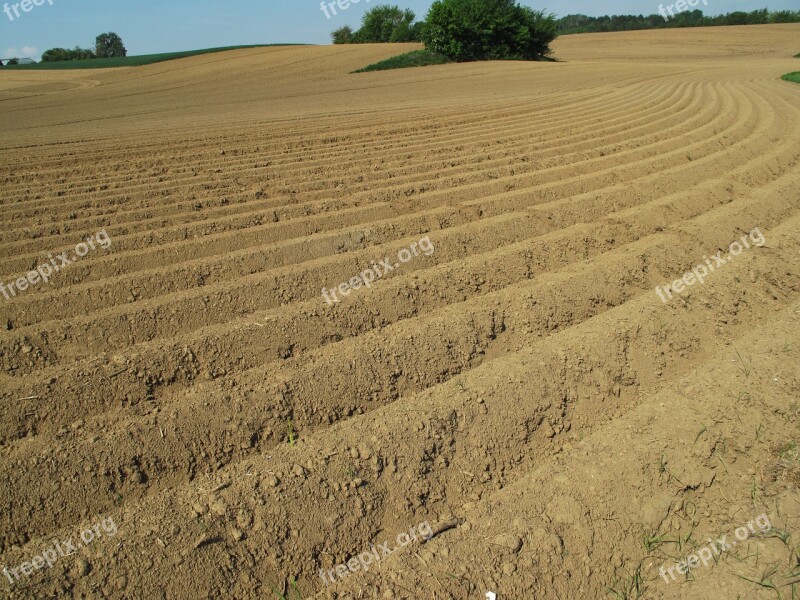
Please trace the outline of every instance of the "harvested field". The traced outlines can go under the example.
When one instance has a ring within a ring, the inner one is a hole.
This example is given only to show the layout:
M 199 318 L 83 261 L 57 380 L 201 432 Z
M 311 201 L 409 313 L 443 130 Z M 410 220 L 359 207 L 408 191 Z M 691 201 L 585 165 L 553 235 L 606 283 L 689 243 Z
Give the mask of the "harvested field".
M 348 598 L 459 599 L 668 598 L 772 598 L 799 595 L 800 486 L 800 86 L 779 79 L 797 67 L 800 25 L 774 25 L 566 36 L 554 44 L 560 63 L 476 63 L 351 75 L 353 70 L 417 47 L 412 45 L 256 48 L 201 56 L 129 70 L 0 72 L 0 282 L 17 286 L 0 296 L 0 568 L 1 598 Z M 48 281 L 15 283 L 42 264 Z M 72 539 L 77 547 L 69 557 L 48 549 Z M 398 536 L 414 527 L 423 535 L 401 547 Z M 685 574 L 674 565 L 692 555 L 700 557 Z

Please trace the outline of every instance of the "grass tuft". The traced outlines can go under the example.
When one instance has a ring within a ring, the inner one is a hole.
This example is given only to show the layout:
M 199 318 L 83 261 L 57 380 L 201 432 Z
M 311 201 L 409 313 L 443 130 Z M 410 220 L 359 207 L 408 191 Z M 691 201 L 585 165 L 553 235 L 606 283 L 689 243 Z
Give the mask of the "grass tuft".
M 385 70 L 416 67 L 445 64 L 454 62 L 446 56 L 423 49 L 414 51 L 372 64 L 353 72 L 358 73 Z

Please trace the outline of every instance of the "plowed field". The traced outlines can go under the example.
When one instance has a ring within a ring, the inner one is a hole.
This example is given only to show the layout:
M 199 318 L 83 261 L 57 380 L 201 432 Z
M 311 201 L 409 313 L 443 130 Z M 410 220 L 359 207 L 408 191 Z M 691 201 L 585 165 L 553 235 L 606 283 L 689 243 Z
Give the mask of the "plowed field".
M 0 280 L 8 297 L 0 301 L 0 598 L 396 598 L 400 599 L 749 598 L 794 598 L 800 529 L 800 87 L 779 78 L 799 67 L 800 25 L 779 25 L 566 36 L 553 45 L 561 63 L 478 63 L 349 75 L 350 71 L 412 49 L 403 45 L 248 49 L 123 70 L 0 73 Z

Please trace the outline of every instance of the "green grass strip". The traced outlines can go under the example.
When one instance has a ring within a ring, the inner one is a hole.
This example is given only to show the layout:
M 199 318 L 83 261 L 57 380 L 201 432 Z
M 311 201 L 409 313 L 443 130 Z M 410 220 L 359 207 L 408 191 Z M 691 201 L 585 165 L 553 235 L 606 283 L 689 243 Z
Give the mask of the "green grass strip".
M 786 74 L 782 76 L 782 79 L 787 81 L 800 84 L 800 71 L 796 71 L 798 72 L 794 72 Z
M 142 66 L 172 60 L 206 54 L 243 49 L 283 46 L 299 46 L 304 44 L 262 44 L 258 45 L 249 45 L 224 47 L 178 52 L 122 57 L 38 63 L 29 65 L 13 65 L 1 67 L 4 69 L 21 70 L 56 70 L 109 68 Z
M 353 72 L 356 73 L 416 67 L 445 64 L 454 62 L 452 60 L 443 55 L 425 50 L 417 50 L 369 65 Z

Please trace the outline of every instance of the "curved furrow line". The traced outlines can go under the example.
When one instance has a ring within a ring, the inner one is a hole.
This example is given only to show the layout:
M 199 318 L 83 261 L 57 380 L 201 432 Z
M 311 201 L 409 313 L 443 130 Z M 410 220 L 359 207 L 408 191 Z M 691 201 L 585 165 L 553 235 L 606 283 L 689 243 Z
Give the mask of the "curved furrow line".
M 166 375 L 163 373 L 154 378 L 158 381 L 170 380 L 170 382 L 177 377 L 179 378 L 184 376 L 185 374 L 182 374 L 177 371 L 172 375 Z M 179 369 L 186 369 L 186 374 L 189 374 L 194 370 L 196 371 L 195 367 L 189 364 L 184 363 Z M 282 282 L 278 282 L 274 285 L 276 289 L 280 289 L 291 284 L 287 283 L 292 279 L 289 277 L 286 281 Z M 551 214 L 558 214 L 559 210 L 558 203 L 553 203 L 553 207 L 551 210 Z M 176 361 L 180 363 L 182 359 L 179 357 L 179 353 L 176 353 Z M 134 387 L 133 390 L 134 394 L 138 393 L 142 393 L 141 388 L 137 391 Z M 260 294 L 258 293 L 249 292 L 248 295 L 252 295 L 256 296 Z M 550 219 L 544 218 L 540 220 L 545 223 Z M 188 380 L 194 379 L 192 375 L 188 375 Z M 797 154 L 795 150 L 794 157 L 796 161 Z M 725 202 L 726 200 L 722 199 L 717 201 Z M 777 151 L 772 153 L 777 155 Z M 225 371 L 225 367 L 221 370 Z M 552 216 L 548 218 L 552 219 Z M 632 204 L 636 205 L 635 202 Z M 285 345 L 288 347 L 288 344 Z M 219 332 L 219 328 L 217 331 Z M 191 360 L 195 360 L 194 358 Z M 134 384 L 136 383 L 134 380 Z
M 537 144 L 537 151 L 529 152 L 525 155 L 524 162 L 529 162 L 535 156 L 551 156 L 558 155 L 574 147 L 583 147 L 584 143 L 572 142 L 575 138 L 590 139 L 597 139 L 597 136 L 605 134 L 605 140 L 608 146 L 618 138 L 623 139 L 627 135 L 640 129 L 640 123 L 644 124 L 649 128 L 659 128 L 661 121 L 676 119 L 687 109 L 684 96 L 677 101 L 670 97 L 662 101 L 666 104 L 672 104 L 673 111 L 664 117 L 654 120 L 651 116 L 646 114 L 632 121 L 628 119 L 625 123 L 625 129 L 615 126 L 602 130 L 595 130 L 590 134 L 581 134 L 562 137 L 559 141 L 562 145 L 552 147 L 548 144 Z M 444 163 L 438 167 L 429 162 L 419 163 L 415 166 L 426 165 L 429 170 L 406 177 L 393 177 L 372 180 L 371 184 L 380 183 L 390 183 L 397 185 L 401 183 L 421 182 L 428 181 L 419 176 L 423 174 L 429 177 L 433 176 L 432 170 L 436 168 L 435 174 L 440 176 L 471 172 L 472 166 L 445 167 Z M 530 150 L 529 146 L 523 143 L 516 147 L 506 147 L 506 157 L 488 160 L 485 153 L 467 156 L 459 160 L 473 158 L 481 158 L 480 164 L 484 168 L 505 165 L 508 156 L 514 157 L 524 150 Z M 68 227 L 73 230 L 82 226 L 87 228 L 91 223 L 95 230 L 112 224 L 112 220 L 99 222 L 95 219 L 85 219 L 81 221 L 71 220 Z M 162 220 L 168 216 L 171 220 L 180 219 L 184 215 L 163 211 L 156 215 L 150 215 L 148 220 L 140 221 L 136 224 L 145 228 L 150 221 Z M 297 212 L 301 209 L 308 211 L 309 202 L 301 207 L 294 206 L 289 209 L 289 215 L 285 215 L 285 211 L 281 211 L 279 218 L 283 219 L 291 215 L 291 211 Z M 335 202 L 344 203 L 343 200 L 335 200 L 325 199 L 321 201 L 314 201 L 325 207 Z M 198 215 L 196 208 L 197 202 L 182 204 L 194 207 L 192 211 L 184 213 L 188 215 Z M 528 133 L 505 140 L 523 140 L 529 144 Z M 9 250 L 24 251 L 24 247 L 17 247 L 13 244 L 5 244 Z M 17 237 L 21 239 L 29 236 L 31 231 L 19 231 Z M 273 204 L 269 201 L 261 203 L 251 201 L 255 204 L 264 204 L 263 208 L 268 208 Z M 43 243 L 40 235 L 29 245 Z M 362 183 L 363 190 L 354 191 L 370 191 L 368 183 Z M 194 219 L 206 218 L 206 211 L 201 214 Z M 121 235 L 118 231 L 110 231 L 109 235 Z M 242 202 L 240 197 L 234 197 L 234 201 Z M 62 233 L 50 237 L 63 237 Z M 141 213 L 135 213 L 141 220 Z M 239 202 L 235 207 L 242 207 Z M 226 210 L 223 206 L 220 211 Z M 226 198 L 229 203 L 231 198 Z M 50 245 L 55 248 L 55 243 Z M 282 205 L 276 204 L 276 208 Z
M 532 179 L 532 176 L 525 176 L 524 173 L 522 175 L 513 177 L 503 177 L 505 178 L 495 180 L 495 184 L 483 186 L 483 184 L 472 184 L 464 186 L 463 185 L 459 186 L 459 189 L 469 189 L 471 194 L 478 195 L 480 186 L 491 191 L 486 191 L 483 193 L 490 193 L 493 191 L 505 186 L 505 180 L 514 179 L 518 180 L 524 176 L 528 179 Z M 441 192 L 432 195 L 428 194 L 425 200 L 429 204 L 434 206 L 448 203 L 448 198 L 446 194 Z M 31 265 L 35 266 L 37 257 L 28 255 L 27 260 L 29 262 L 24 262 L 25 259 L 17 259 L 17 269 L 20 270 L 26 269 Z M 247 234 L 258 234 L 259 228 L 254 228 L 256 231 L 243 232 L 238 241 L 244 242 Z M 605 158 L 605 159 L 587 160 L 583 162 L 590 163 L 598 162 L 596 160 L 604 160 L 611 165 L 616 161 L 611 157 Z M 556 174 L 552 168 L 539 171 L 543 173 L 549 173 L 551 177 L 556 178 L 560 176 L 557 172 Z M 186 238 L 187 236 L 184 229 L 180 229 L 176 232 L 182 238 Z M 312 223 L 321 219 L 318 217 L 312 217 L 306 220 L 307 222 Z M 150 237 L 144 239 L 150 245 L 152 242 Z M 141 238 L 136 237 L 134 243 L 138 240 L 140 244 L 142 242 Z M 354 211 L 348 209 L 347 213 L 352 215 Z M 8 270 L 9 268 L 7 262 L 3 269 Z M 372 197 L 378 195 L 376 191 L 371 194 Z M 570 167 L 561 167 L 562 170 L 568 170 Z M 279 230 L 284 227 L 279 225 L 275 228 Z M 118 250 L 120 240 L 116 240 Z M 403 212 L 407 212 L 410 210 L 406 208 Z M 332 219 L 322 219 L 329 222 Z M 585 160 L 584 153 L 580 153 Z M 604 154 L 601 150 L 600 155 L 603 156 Z M 294 226 L 297 226 L 301 224 L 295 223 Z M 243 246 L 234 246 L 234 248 L 239 247 L 245 247 Z M 129 269 L 136 268 L 132 265 Z M 452 193 L 449 189 L 447 194 Z M 276 237 L 271 240 L 276 241 Z M 372 206 L 370 207 L 373 209 L 376 207 Z M 342 226 L 337 223 L 336 226 Z M 263 243 L 263 241 L 259 241 L 258 243 Z M 366 210 L 370 210 L 369 206 Z M 284 238 L 277 238 L 278 239 L 286 239 Z M 392 199 L 390 197 L 386 199 Z M 291 222 L 289 226 L 292 226 Z
M 449 112 L 444 115 L 439 111 L 411 109 L 402 117 L 395 117 L 394 129 L 387 129 L 386 112 L 350 114 L 359 117 L 359 121 L 342 133 L 331 134 L 331 130 L 338 131 L 339 117 L 324 117 L 319 120 L 323 124 L 308 126 L 306 119 L 292 119 L 285 121 L 271 121 L 288 126 L 291 132 L 288 138 L 282 138 L 280 143 L 275 146 L 285 149 L 285 140 L 324 144 L 330 140 L 342 139 L 358 142 L 363 138 L 362 132 L 374 133 L 375 126 L 384 127 L 377 133 L 377 137 L 411 132 L 421 138 L 430 137 L 427 132 L 445 128 L 467 125 L 479 130 L 482 124 L 475 121 L 476 110 L 485 108 L 483 104 L 465 104 L 459 115 L 454 116 Z M 613 98 L 619 96 L 622 88 L 644 83 L 652 84 L 653 77 L 634 76 L 621 79 L 613 89 L 598 91 L 595 85 L 590 82 L 580 82 L 568 87 L 559 97 L 545 96 L 537 101 L 545 104 L 534 104 L 528 99 L 489 112 L 491 117 L 498 115 L 502 118 L 528 114 L 533 108 L 545 112 L 563 107 L 567 98 L 573 107 L 580 108 L 582 103 L 596 104 L 597 100 L 607 95 Z M 107 157 L 124 161 L 126 155 L 124 150 L 114 154 L 115 146 L 109 152 L 95 151 L 97 140 L 90 142 L 75 141 L 69 144 L 69 153 L 57 155 L 51 162 L 59 165 L 65 157 L 74 156 L 77 150 L 89 163 Z M 41 171 L 45 163 L 35 162 L 41 159 L 41 153 L 35 152 L 23 156 L 19 163 L 10 163 L 16 167 L 34 165 L 37 172 Z M 247 131 L 244 136 L 240 124 L 251 128 L 253 123 L 247 122 L 216 128 L 240 139 L 248 140 Z M 149 132 L 138 138 L 129 137 L 129 142 L 134 145 L 152 143 L 152 136 Z M 168 148 L 171 156 L 175 153 L 174 142 L 146 146 L 150 154 L 157 148 Z M 216 137 L 200 138 L 200 145 L 207 146 L 219 139 Z M 588 89 L 586 97 L 575 98 L 574 89 Z M 264 144 L 263 136 L 251 133 L 253 143 Z M 186 134 L 196 139 L 196 128 L 192 126 L 186 129 Z M 414 122 L 423 121 L 419 128 L 408 125 L 409 117 Z M 375 117 L 374 121 L 364 122 L 364 114 Z M 184 144 L 188 139 L 178 139 L 177 143 Z M 60 176 L 71 174 L 61 171 Z M 318 135 L 328 136 L 317 140 Z
M 206 278 L 210 275 L 209 274 L 205 272 L 199 272 L 195 271 L 195 273 L 199 273 L 193 276 L 194 277 Z M 518 208 L 524 208 L 526 204 L 522 204 L 517 207 Z M 350 235 L 359 235 L 359 232 L 355 231 Z M 393 223 L 389 223 L 389 227 L 390 226 L 394 227 L 396 225 Z M 303 252 L 303 256 L 307 256 L 307 252 Z M 242 263 L 245 268 L 247 268 L 247 267 L 246 263 Z M 327 253 L 331 252 L 328 248 Z M 362 238 L 363 238 L 363 234 L 360 234 Z M 171 282 L 174 278 L 170 278 Z M 189 281 L 192 277 L 190 276 Z M 323 241 L 325 240 L 320 240 Z
M 407 396 L 420 393 L 484 362 L 484 356 L 502 357 L 540 339 L 577 325 L 653 291 L 650 285 L 694 264 L 708 239 L 703 233 L 711 229 L 720 244 L 727 244 L 731 236 L 759 222 L 768 231 L 800 213 L 800 195 L 778 200 L 778 194 L 725 205 L 693 219 L 681 234 L 653 234 L 589 260 L 512 285 L 495 292 L 338 343 L 281 364 L 278 369 L 242 374 L 238 389 L 222 387 L 218 392 L 234 397 L 228 400 L 243 428 L 211 430 L 206 398 L 218 394 L 210 389 L 191 389 L 172 410 L 172 414 L 156 420 L 159 426 L 138 431 L 141 446 L 155 449 L 139 465 L 145 474 L 159 477 L 150 487 L 186 484 L 196 462 L 189 456 L 182 463 L 183 477 L 175 473 L 175 446 L 182 444 L 197 451 L 208 452 L 223 464 L 264 438 L 274 444 L 284 439 L 279 427 L 288 417 L 294 419 L 300 432 L 326 426 L 358 413 L 357 406 L 368 412 Z M 109 452 L 90 471 L 106 476 L 106 490 L 124 490 L 129 498 L 139 499 L 143 496 L 116 475 L 132 458 L 123 452 L 114 456 L 115 446 L 106 443 Z M 98 486 L 93 475 L 80 468 L 86 463 L 74 462 L 75 473 L 71 484 L 79 494 Z M 113 509 L 113 494 L 91 499 L 91 510 L 95 515 Z M 41 533 L 54 524 L 46 518 L 43 522 L 38 514 L 25 524 L 26 530 Z M 682 249 L 662 269 L 659 259 L 667 250 L 676 246 L 676 236 Z M 792 285 L 785 281 L 782 292 L 800 297 L 800 280 L 795 274 Z M 57 527 L 81 518 L 69 509 L 59 514 Z M 7 522 L 7 511 L 0 511 L 4 529 L 17 535 L 19 523 Z M 171 470 L 164 473 L 161 449 L 174 458 Z M 39 485 L 46 498 L 32 497 L 29 502 L 38 503 L 50 496 L 53 489 Z M 47 462 L 48 471 L 59 472 L 55 452 Z M 162 426 L 169 434 L 169 441 L 157 442 Z M 3 468 L 18 468 L 20 464 L 3 461 Z M 654 267 L 644 275 L 640 266 L 644 264 Z M 316 375 L 311 381 L 307 376 L 311 364 Z M 364 360 L 355 364 L 349 357 L 364 356 Z M 346 395 L 339 393 L 344 384 L 352 391 Z M 796 191 L 798 179 L 794 178 L 790 188 Z M 587 278 L 595 281 L 595 285 L 586 286 Z M 270 399 L 266 407 L 260 398 Z M 597 262 L 605 266 L 599 273 Z M 423 348 L 437 352 L 419 352 Z
M 434 141 L 432 146 L 431 139 L 423 140 L 412 147 L 408 147 L 408 142 L 401 139 L 395 143 L 399 146 L 394 151 L 396 155 L 406 154 L 412 150 L 423 150 L 430 151 L 436 148 L 447 148 L 452 147 L 451 143 L 454 139 L 461 143 L 493 140 L 485 131 L 487 126 L 486 120 L 479 124 L 472 127 L 476 132 L 473 136 L 464 138 L 463 132 L 457 132 L 444 140 L 440 134 L 431 134 Z M 307 154 L 299 157 L 300 161 L 305 162 L 305 166 L 312 165 L 312 166 L 328 164 L 338 158 L 348 158 L 348 164 L 352 161 L 357 169 L 366 160 L 360 157 L 366 154 L 366 149 L 363 144 L 358 147 L 343 151 L 335 156 L 318 158 L 313 161 L 307 161 Z M 643 88 L 633 96 L 620 92 L 618 101 L 610 105 L 597 99 L 596 104 L 604 107 L 604 111 L 594 111 L 589 114 L 593 116 L 586 120 L 595 120 L 603 116 L 608 112 L 612 113 L 619 106 L 624 106 L 640 97 L 648 97 L 653 91 Z M 235 169 L 236 163 L 227 162 L 226 174 L 252 173 L 253 163 L 246 163 L 239 169 Z M 197 163 L 196 158 L 191 167 L 192 173 L 185 178 L 191 182 L 202 169 L 204 165 Z M 130 175 L 123 175 L 119 183 L 127 190 L 131 190 Z M 153 183 L 142 184 L 161 193 L 164 189 L 160 184 L 164 181 L 158 181 Z M 508 131 L 517 131 L 520 123 L 526 124 L 530 121 L 527 117 L 507 127 Z M 284 166 L 270 156 L 269 163 L 276 168 Z M 216 168 L 220 165 L 218 155 L 216 161 L 205 165 L 209 168 Z M 163 166 L 161 170 L 157 170 L 151 175 L 163 178 Z M 266 157 L 260 156 L 254 159 L 256 164 L 263 162 Z M 0 215 L 5 219 L 15 217 L 16 213 L 8 216 L 0 211 Z M 103 185 L 111 187 L 112 179 L 105 179 Z M 48 206 L 46 200 L 35 200 L 42 206 Z M 149 160 L 138 169 L 145 167 L 153 168 Z M 486 113 L 490 116 L 487 124 L 491 125 L 492 113 Z M 181 167 L 175 164 L 171 159 L 169 164 L 174 167 Z M 384 143 L 385 137 L 376 136 Z M 97 188 L 96 181 L 92 181 L 91 185 Z M 569 112 L 564 110 L 565 115 L 570 116 Z M 81 195 L 73 193 L 72 197 Z M 356 158 L 352 158 L 353 154 L 357 154 Z M 667 86 L 668 90 L 672 88 L 672 86 Z M 557 124 L 553 126 L 553 129 L 557 128 Z

